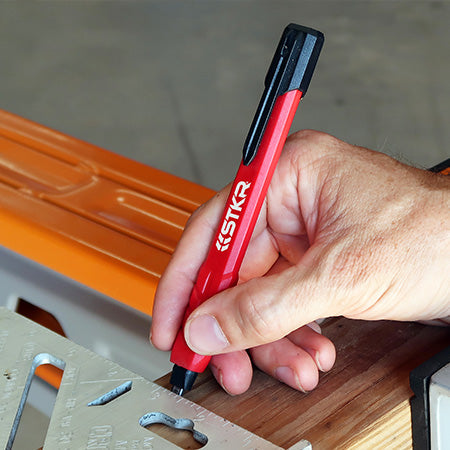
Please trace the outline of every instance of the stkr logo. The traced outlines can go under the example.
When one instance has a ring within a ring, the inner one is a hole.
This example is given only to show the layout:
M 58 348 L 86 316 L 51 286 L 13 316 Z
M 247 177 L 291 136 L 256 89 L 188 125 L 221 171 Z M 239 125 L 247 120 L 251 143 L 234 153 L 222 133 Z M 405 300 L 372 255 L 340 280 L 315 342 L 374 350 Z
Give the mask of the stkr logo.
M 228 249 L 244 204 L 247 196 L 246 192 L 250 187 L 252 183 L 248 182 L 240 181 L 236 186 L 233 194 L 232 199 L 227 211 L 218 237 L 216 243 L 216 247 L 219 251 L 223 252 Z

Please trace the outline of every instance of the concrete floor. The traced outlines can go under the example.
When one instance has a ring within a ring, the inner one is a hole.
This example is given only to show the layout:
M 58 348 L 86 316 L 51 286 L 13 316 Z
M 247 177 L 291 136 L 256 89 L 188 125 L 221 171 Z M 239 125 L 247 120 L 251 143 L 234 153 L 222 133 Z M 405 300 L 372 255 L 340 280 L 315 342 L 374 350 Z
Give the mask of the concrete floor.
M 161 1 L 83 1 L 0 2 L 0 107 L 66 133 L 218 190 L 233 177 L 240 160 L 242 145 L 262 90 L 264 76 L 282 29 L 290 21 L 321 29 L 327 39 L 307 96 L 295 119 L 293 129 L 312 128 L 325 131 L 350 142 L 382 151 L 419 166 L 428 167 L 448 157 L 450 144 L 450 1 L 355 1 L 319 0 L 222 2 L 165 0 Z
M 325 46 L 309 91 L 298 113 L 293 129 L 312 128 L 326 131 L 350 142 L 381 150 L 421 166 L 430 166 L 448 156 L 450 129 L 447 125 L 450 109 L 450 3 L 427 1 L 299 1 L 166 1 L 84 2 L 78 1 L 0 2 L 0 107 L 80 138 L 213 188 L 219 189 L 233 177 L 240 158 L 242 145 L 262 90 L 263 79 L 283 26 L 292 21 L 320 29 L 326 36 Z

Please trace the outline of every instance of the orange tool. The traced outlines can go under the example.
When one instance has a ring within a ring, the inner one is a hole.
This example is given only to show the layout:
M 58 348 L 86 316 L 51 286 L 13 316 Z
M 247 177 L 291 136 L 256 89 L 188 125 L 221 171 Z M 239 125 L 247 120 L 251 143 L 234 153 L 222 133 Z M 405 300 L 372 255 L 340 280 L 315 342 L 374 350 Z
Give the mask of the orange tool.
M 150 316 L 157 284 L 191 213 L 215 193 L 211 190 L 65 135 L 1 110 L 0 112 L 0 245 Z M 16 311 L 60 333 L 64 333 L 57 320 L 50 314 L 22 300 Z M 60 373 L 47 370 L 42 376 L 55 387 L 59 385 Z

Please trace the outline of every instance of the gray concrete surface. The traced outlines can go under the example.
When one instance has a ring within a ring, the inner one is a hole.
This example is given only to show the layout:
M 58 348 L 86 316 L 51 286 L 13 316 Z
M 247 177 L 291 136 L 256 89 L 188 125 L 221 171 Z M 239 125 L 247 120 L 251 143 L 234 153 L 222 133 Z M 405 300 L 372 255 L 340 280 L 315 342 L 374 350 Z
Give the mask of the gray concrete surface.
M 290 21 L 321 29 L 326 37 L 324 49 L 309 91 L 297 115 L 293 128 L 312 128 L 325 131 L 350 142 L 383 151 L 419 166 L 430 166 L 450 156 L 450 1 L 357 1 L 317 0 L 221 2 L 215 1 L 12 1 L 0 2 L 0 107 L 66 133 L 218 190 L 233 177 L 239 162 L 243 142 L 262 90 L 263 78 L 282 29 Z
M 0 107 L 67 133 L 216 189 L 220 188 L 233 177 L 240 157 L 242 145 L 261 92 L 263 77 L 282 29 L 286 23 L 293 21 L 320 29 L 326 36 L 325 46 L 312 84 L 294 123 L 294 129 L 313 128 L 329 132 L 348 141 L 384 151 L 421 166 L 433 165 L 448 155 L 450 128 L 447 124 L 450 111 L 450 3 L 427 1 L 295 1 L 209 1 L 90 2 L 78 1 L 0 2 Z
M 43 446 L 45 439 L 47 429 L 49 425 L 49 418 L 29 404 L 27 404 L 23 412 L 22 416 L 12 450 L 38 450 Z

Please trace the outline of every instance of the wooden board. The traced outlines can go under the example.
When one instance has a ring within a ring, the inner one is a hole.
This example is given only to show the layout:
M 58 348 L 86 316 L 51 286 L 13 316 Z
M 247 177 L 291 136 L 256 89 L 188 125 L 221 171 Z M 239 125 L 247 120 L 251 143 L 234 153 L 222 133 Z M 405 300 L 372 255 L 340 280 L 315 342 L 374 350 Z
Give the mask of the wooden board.
M 285 449 L 304 438 L 311 442 L 314 449 L 383 448 L 411 448 L 411 431 L 409 402 L 412 392 L 409 386 L 409 375 L 410 371 L 450 344 L 450 329 L 412 323 L 379 321 L 365 322 L 333 317 L 323 324 L 323 334 L 332 339 L 337 348 L 337 361 L 334 368 L 327 374 L 322 374 L 318 388 L 306 394 L 295 391 L 261 372 L 256 370 L 250 390 L 239 396 L 231 397 L 222 390 L 208 372 L 200 376 L 193 390 L 186 397 L 221 416 Z M 156 381 L 161 385 L 169 387 L 169 374 Z

